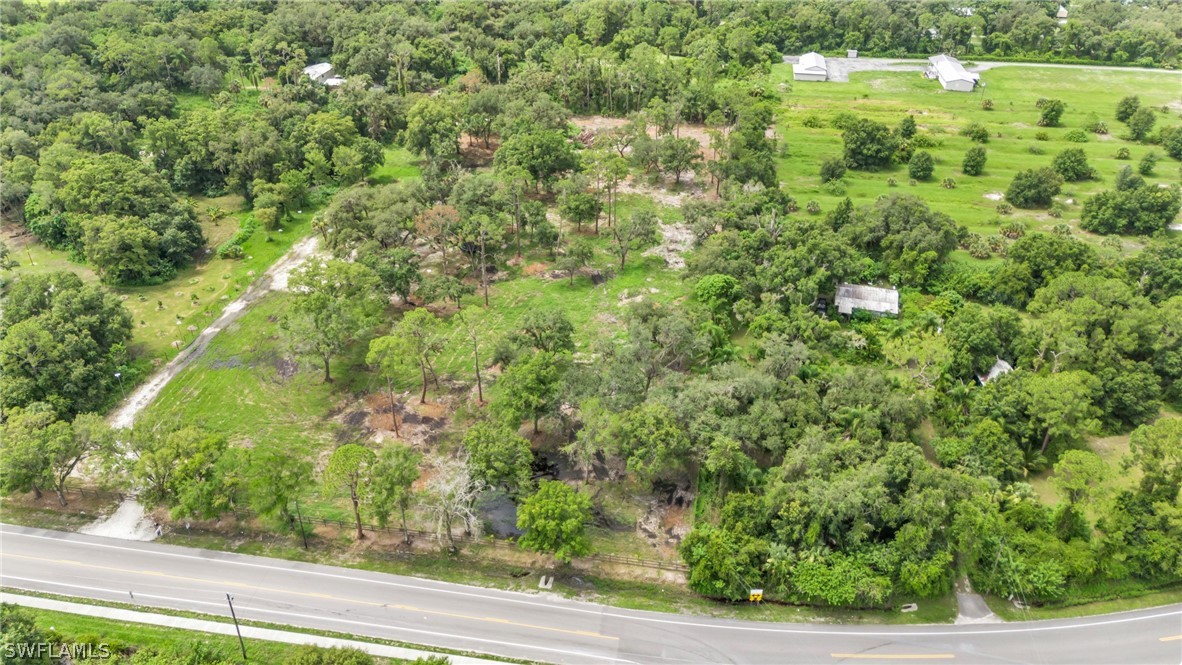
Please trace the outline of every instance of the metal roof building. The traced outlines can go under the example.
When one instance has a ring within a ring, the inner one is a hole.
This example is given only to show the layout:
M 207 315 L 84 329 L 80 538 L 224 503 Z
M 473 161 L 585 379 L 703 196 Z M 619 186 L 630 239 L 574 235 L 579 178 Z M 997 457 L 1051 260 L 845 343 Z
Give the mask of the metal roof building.
M 331 63 L 324 62 L 306 66 L 302 71 L 306 75 L 312 80 L 316 82 L 321 82 L 332 75 L 333 67 Z
M 810 52 L 801 56 L 798 63 L 793 65 L 793 74 L 794 80 L 811 81 L 823 81 L 827 80 L 827 69 L 825 58 L 817 52 Z
M 995 363 L 985 375 L 978 375 L 979 382 L 984 385 L 1000 376 L 1013 371 L 1012 365 L 1006 361 L 998 357 Z
M 884 288 L 865 285 L 842 284 L 837 287 L 835 303 L 840 314 L 849 315 L 855 310 L 862 310 L 876 313 L 897 315 L 899 311 L 899 292 L 892 288 Z
M 979 74 L 967 72 L 959 61 L 947 55 L 938 55 L 929 58 L 930 66 L 928 73 L 929 78 L 937 78 L 944 89 L 953 91 L 970 92 L 974 89 L 979 80 Z

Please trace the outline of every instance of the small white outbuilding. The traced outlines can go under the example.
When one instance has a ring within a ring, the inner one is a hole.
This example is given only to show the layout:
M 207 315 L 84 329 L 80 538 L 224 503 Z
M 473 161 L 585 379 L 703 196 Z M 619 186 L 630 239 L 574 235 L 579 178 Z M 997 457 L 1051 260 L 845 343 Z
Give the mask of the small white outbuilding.
M 809 52 L 800 57 L 799 62 L 793 65 L 793 72 L 794 80 L 803 81 L 826 81 L 828 76 L 826 63 L 824 57 L 818 53 L 814 52 Z

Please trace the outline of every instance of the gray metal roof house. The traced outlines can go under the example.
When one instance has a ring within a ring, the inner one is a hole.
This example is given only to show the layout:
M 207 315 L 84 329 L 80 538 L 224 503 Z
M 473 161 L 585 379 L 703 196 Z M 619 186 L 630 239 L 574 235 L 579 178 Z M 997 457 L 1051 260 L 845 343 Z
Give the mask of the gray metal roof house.
M 897 315 L 899 311 L 899 292 L 892 288 L 885 288 L 866 285 L 842 284 L 837 287 L 835 303 L 840 314 L 849 315 L 855 310 L 861 310 L 873 312 L 877 314 L 886 314 Z

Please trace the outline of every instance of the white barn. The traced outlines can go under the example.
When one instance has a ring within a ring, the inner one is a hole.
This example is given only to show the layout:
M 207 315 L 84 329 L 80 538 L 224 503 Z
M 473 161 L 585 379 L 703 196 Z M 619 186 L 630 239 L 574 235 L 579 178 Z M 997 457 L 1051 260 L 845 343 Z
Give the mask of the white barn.
M 306 75 L 314 82 L 323 82 L 327 79 L 333 77 L 333 67 L 331 63 L 324 62 L 306 66 L 302 71 Z
M 793 72 L 794 80 L 803 81 L 827 81 L 827 70 L 825 58 L 817 52 L 809 52 L 800 57 L 799 62 L 793 65 Z
M 892 288 L 885 288 L 866 285 L 842 284 L 837 287 L 835 302 L 839 313 L 848 316 L 855 310 L 861 310 L 873 312 L 877 314 L 886 314 L 897 315 L 899 311 L 899 292 Z
M 972 92 L 979 81 L 979 75 L 966 71 L 959 61 L 947 55 L 938 55 L 929 58 L 930 67 L 927 73 L 928 78 L 937 78 L 945 90 L 965 92 Z

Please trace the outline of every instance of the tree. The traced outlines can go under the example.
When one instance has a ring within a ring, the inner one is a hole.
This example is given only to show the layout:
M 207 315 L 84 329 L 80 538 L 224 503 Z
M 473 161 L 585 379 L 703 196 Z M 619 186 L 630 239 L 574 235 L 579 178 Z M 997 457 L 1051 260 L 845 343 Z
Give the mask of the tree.
M 897 130 L 899 137 L 905 140 L 911 139 L 917 132 L 917 125 L 913 115 L 908 115 L 899 123 Z
M 844 177 L 846 170 L 845 162 L 841 159 L 835 158 L 830 158 L 823 161 L 820 168 L 820 176 L 823 183 L 840 180 Z
M 453 526 L 457 521 L 462 523 L 468 533 L 479 526 L 479 518 L 473 507 L 476 498 L 487 489 L 481 482 L 471 477 L 469 466 L 464 461 L 454 460 L 444 463 L 428 481 L 427 488 L 427 508 L 435 515 L 437 533 L 446 537 L 452 554 L 457 551 L 454 539 Z
M 649 481 L 675 470 L 689 466 L 690 441 L 669 408 L 661 404 L 645 403 L 623 414 L 617 432 L 619 448 L 626 461 L 627 468 L 642 478 Z
M 1100 412 L 1093 403 L 1100 390 L 1099 380 L 1087 372 L 1075 370 L 1031 377 L 1026 386 L 1035 431 L 1041 434 L 1039 453 L 1045 453 L 1051 443 L 1055 442 L 1064 447 L 1080 442 L 1086 433 L 1099 429 L 1096 419 Z
M 534 434 L 539 432 L 538 424 L 541 417 L 551 412 L 555 405 L 564 368 L 555 353 L 537 352 L 516 360 L 507 367 L 498 381 L 500 392 L 492 403 L 493 412 L 511 425 L 519 424 L 524 418 L 532 418 Z
M 38 402 L 48 403 L 62 420 L 68 420 L 78 413 L 105 409 L 112 390 L 116 388 L 114 375 L 127 359 L 125 345 L 131 340 L 132 318 L 124 304 L 104 287 L 96 284 L 86 284 L 72 272 L 57 272 L 41 275 L 25 275 L 9 288 L 0 320 L 6 334 L 0 340 L 0 410 L 29 406 Z
M 479 322 L 465 312 L 461 312 L 456 316 L 459 325 L 471 343 L 474 356 L 474 372 L 478 394 L 478 405 L 482 407 L 485 403 L 483 395 L 483 386 L 479 353 L 480 341 L 484 331 Z
M 289 313 L 281 322 L 295 353 L 316 357 L 323 365 L 325 383 L 331 382 L 330 361 L 350 343 L 363 335 L 376 324 L 384 305 L 377 276 L 364 265 L 334 260 L 324 262 L 311 261 L 295 272 L 291 279 L 292 303 Z
M 405 350 L 404 345 L 398 338 L 391 336 L 385 336 L 371 339 L 365 363 L 377 369 L 379 375 L 386 381 L 392 427 L 396 436 L 401 436 L 398 413 L 393 384 L 395 378 L 409 359 L 402 355 Z
M 1128 125 L 1132 139 L 1143 143 L 1149 136 L 1156 121 L 1156 115 L 1151 108 L 1141 107 L 1128 118 Z
M 1091 179 L 1095 177 L 1095 170 L 1088 164 L 1086 154 L 1082 148 L 1069 148 L 1057 154 L 1053 160 L 1051 168 L 1065 181 L 1072 182 Z
M 100 155 L 85 156 L 73 163 L 62 176 L 62 187 L 55 193 L 66 211 L 94 215 L 127 216 L 145 218 L 154 213 L 164 212 L 174 204 L 172 193 L 167 183 L 161 176 L 146 165 L 122 154 L 107 153 Z
M 269 442 L 264 444 L 258 444 L 250 450 L 245 475 L 249 503 L 252 510 L 264 517 L 274 519 L 281 523 L 294 525 L 291 503 L 297 500 L 301 492 L 306 490 L 312 478 L 312 463 L 281 444 Z
M 1115 117 L 1120 122 L 1127 122 L 1140 107 L 1140 100 L 1138 96 L 1133 95 L 1122 98 L 1116 107 Z
M 369 489 L 369 499 L 372 510 L 379 525 L 384 528 L 387 524 L 390 515 L 397 509 L 400 517 L 405 543 L 411 544 L 407 524 L 406 513 L 414 497 L 413 486 L 420 476 L 421 454 L 406 445 L 396 443 L 383 447 L 379 452 L 372 468 Z
M 95 457 L 109 454 L 116 449 L 115 435 L 100 415 L 92 414 L 78 414 L 69 425 L 69 436 L 54 436 L 51 431 L 45 440 L 44 453 L 47 457 L 55 491 L 62 506 L 66 506 L 65 485 L 67 480 L 80 463 Z
M 346 444 L 337 448 L 330 457 L 322 475 L 325 485 L 334 489 L 345 489 L 349 494 L 355 518 L 357 540 L 364 540 L 360 509 L 361 501 L 368 493 L 372 484 L 373 472 L 377 457 L 373 451 L 359 444 Z
M 610 230 L 610 242 L 609 249 L 613 255 L 619 258 L 621 271 L 625 266 L 627 256 L 633 249 L 639 249 L 659 241 L 659 219 L 654 212 L 642 210 L 634 212 L 627 220 L 619 220 Z
M 1122 462 L 1126 469 L 1136 465 L 1141 471 L 1140 489 L 1147 496 L 1164 501 L 1175 501 L 1182 486 L 1182 446 L 1177 445 L 1182 439 L 1182 419 L 1162 419 L 1152 425 L 1142 425 L 1132 433 L 1130 440 L 1130 455 Z
M 856 120 L 842 135 L 844 146 L 843 159 L 849 168 L 861 170 L 877 170 L 890 164 L 897 147 L 897 139 L 885 125 L 864 118 Z
M 930 153 L 921 150 L 914 153 L 911 158 L 908 164 L 908 171 L 911 178 L 917 180 L 926 180 L 930 178 L 934 170 L 934 160 Z
M 987 158 L 987 154 L 986 149 L 982 146 L 975 146 L 966 151 L 962 166 L 962 170 L 965 175 L 975 176 L 982 175 Z
M 573 148 L 560 131 L 528 131 L 513 134 L 503 143 L 494 156 L 495 163 L 498 170 L 513 166 L 520 167 L 530 174 L 536 188 L 542 184 L 549 192 L 556 177 L 561 174 L 576 170 L 578 166 L 578 160 Z
M 416 154 L 422 154 L 430 161 L 446 161 L 455 159 L 459 152 L 460 121 L 456 113 L 456 105 L 444 96 L 423 96 L 407 111 L 407 127 L 405 133 L 405 142 L 408 149 Z
M 594 255 L 593 245 L 586 238 L 576 238 L 565 247 L 562 255 L 558 258 L 557 265 L 558 269 L 568 274 L 569 282 L 572 287 L 575 274 L 581 269 L 591 263 Z
M 1038 101 L 1041 109 L 1040 118 L 1038 122 L 1038 126 L 1051 127 L 1059 126 L 1060 120 L 1067 106 L 1060 99 L 1043 99 Z
M 674 185 L 679 184 L 683 173 L 693 170 L 701 160 L 701 147 L 698 141 L 691 137 L 679 138 L 673 135 L 668 135 L 660 138 L 657 152 L 661 170 L 665 173 L 674 175 Z
M 408 311 L 394 327 L 390 336 L 391 342 L 383 343 L 383 347 L 389 348 L 389 353 L 398 355 L 410 362 L 414 362 L 420 370 L 422 385 L 420 403 L 425 405 L 428 385 L 428 370 L 434 378 L 438 389 L 438 379 L 435 375 L 431 360 L 443 348 L 442 327 L 440 320 L 424 307 Z
M 1106 479 L 1108 469 L 1105 461 L 1093 452 L 1080 450 L 1069 450 L 1064 452 L 1054 467 L 1054 472 L 1050 481 L 1066 502 L 1072 506 L 1086 502 L 1097 495 Z
M 63 447 L 72 437 L 69 424 L 58 420 L 54 411 L 42 403 L 33 405 L 26 409 L 16 408 L 7 413 L 7 419 L 0 428 L 3 437 L 0 443 L 0 486 L 7 492 L 33 492 L 36 498 L 41 499 L 43 488 L 47 489 L 55 484 L 55 475 L 51 467 L 49 450 Z
M 1015 176 L 1008 189 L 1005 196 L 1007 201 L 1020 208 L 1026 208 L 1045 207 L 1050 205 L 1054 196 L 1058 194 L 1063 180 L 1056 171 L 1050 168 L 1022 170 Z
M 576 349 L 573 339 L 574 327 L 561 309 L 532 309 L 524 315 L 519 329 L 510 336 L 518 345 L 530 347 L 538 351 L 555 354 L 563 352 L 572 352 Z
M 588 554 L 591 548 L 590 539 L 586 532 L 586 526 L 591 520 L 591 499 L 561 481 L 549 480 L 540 482 L 538 491 L 525 500 L 518 508 L 517 527 L 526 531 L 519 540 L 520 546 L 528 550 L 553 554 L 560 561 L 568 563 L 574 558 Z
M 1163 230 L 1172 222 L 1182 209 L 1182 191 L 1176 186 L 1166 188 L 1153 185 L 1145 185 L 1132 189 L 1100 192 L 1084 202 L 1080 224 L 1081 228 L 1097 233 L 1108 234 L 1127 233 L 1150 235 Z
M 513 430 L 503 424 L 477 423 L 465 433 L 462 443 L 468 454 L 467 458 L 472 477 L 491 488 L 500 489 L 515 497 L 525 493 L 530 484 L 533 458 L 529 443 Z
M 564 194 L 560 199 L 558 209 L 561 216 L 568 221 L 576 224 L 576 229 L 580 231 L 583 223 L 596 222 L 596 233 L 598 233 L 598 220 L 601 210 L 600 202 L 593 194 L 581 191 L 574 191 Z
M 204 519 L 216 517 L 234 506 L 237 489 L 232 468 L 217 465 L 227 451 L 227 443 L 224 437 L 195 426 L 179 426 L 173 423 L 140 419 L 124 441 L 131 453 L 119 462 L 128 466 L 133 484 L 138 488 L 139 499 L 147 506 L 170 506 L 174 515 L 196 516 Z

